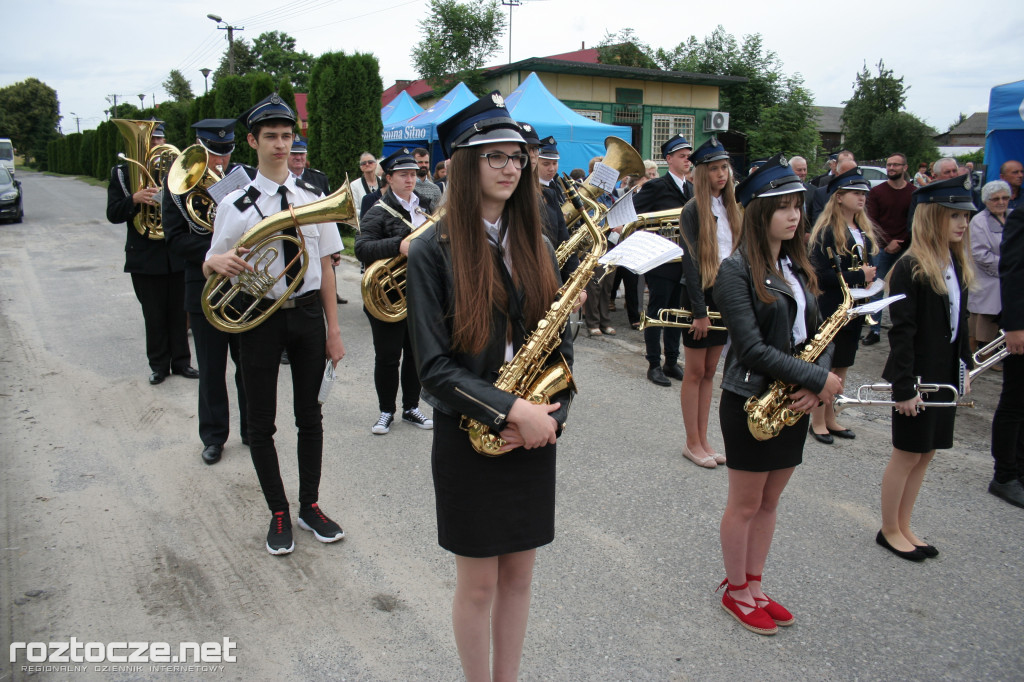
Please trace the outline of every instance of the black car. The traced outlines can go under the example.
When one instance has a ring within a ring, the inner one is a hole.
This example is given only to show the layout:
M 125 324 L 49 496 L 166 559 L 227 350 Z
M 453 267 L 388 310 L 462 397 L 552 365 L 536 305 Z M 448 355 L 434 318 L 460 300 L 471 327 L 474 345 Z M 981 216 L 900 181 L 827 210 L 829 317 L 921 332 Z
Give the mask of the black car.
M 0 220 L 10 220 L 16 223 L 22 222 L 24 213 L 22 199 L 21 182 L 14 179 L 12 175 L 7 168 L 0 166 Z

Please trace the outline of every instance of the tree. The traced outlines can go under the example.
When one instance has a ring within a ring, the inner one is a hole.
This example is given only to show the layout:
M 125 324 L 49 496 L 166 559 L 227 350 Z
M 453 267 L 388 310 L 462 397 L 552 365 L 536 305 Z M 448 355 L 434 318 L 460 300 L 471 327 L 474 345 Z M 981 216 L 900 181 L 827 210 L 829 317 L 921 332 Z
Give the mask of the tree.
M 287 78 L 294 87 L 301 91 L 306 91 L 309 86 L 309 77 L 315 57 L 305 51 L 300 52 L 296 50 L 296 40 L 287 34 L 273 30 L 259 35 L 253 42 L 253 51 L 255 58 L 255 69 L 269 73 L 276 81 Z
M 890 136 L 892 131 L 907 131 L 920 128 L 898 117 L 889 116 L 882 125 L 880 120 L 887 114 L 898 114 L 904 105 L 908 88 L 903 83 L 903 77 L 896 78 L 893 71 L 885 68 L 884 61 L 880 60 L 877 65 L 878 74 L 873 76 L 866 65 L 856 76 L 852 98 L 844 102 L 845 108 L 842 116 L 846 145 L 859 158 L 870 159 L 879 158 L 896 149 L 903 151 L 909 156 L 913 156 L 907 149 L 908 144 L 920 146 L 924 143 L 912 141 Z
M 882 158 L 894 151 L 900 151 L 906 155 L 912 169 L 921 161 L 932 161 L 939 156 L 933 137 L 934 131 L 924 122 L 912 114 L 900 111 L 889 111 L 875 117 L 867 134 L 873 145 L 860 152 L 851 147 L 858 159 L 862 158 L 867 159 Z
M 175 101 L 191 101 L 194 97 L 190 83 L 178 69 L 172 69 L 167 80 L 164 81 L 163 88 L 170 98 Z
M 48 143 L 58 136 L 58 127 L 60 122 L 59 103 L 55 90 L 36 78 L 29 78 L 20 82 L 0 88 L 0 111 L 4 112 L 5 136 L 10 137 L 14 146 L 23 154 L 27 162 L 45 165 Z
M 251 100 L 251 84 L 245 77 L 225 75 L 210 94 L 215 95 L 214 118 L 236 118 L 259 100 Z M 256 158 L 255 153 L 246 142 L 247 130 L 243 121 L 239 121 L 236 125 L 235 135 L 236 145 L 232 158 L 235 162 L 256 165 Z
M 780 152 L 788 156 L 798 155 L 810 159 L 814 158 L 820 145 L 820 136 L 817 131 L 814 112 L 813 97 L 810 91 L 804 87 L 802 77 L 798 74 L 785 79 L 784 88 L 786 94 L 783 100 L 765 109 L 761 117 L 760 125 L 749 133 L 749 153 L 753 158 L 768 156 Z
M 256 56 L 249 42 L 244 39 L 236 39 L 233 44 L 234 64 L 234 74 L 229 74 L 229 51 L 232 49 L 230 45 L 225 51 L 218 67 L 213 74 L 213 87 L 215 88 L 222 78 L 230 75 L 243 76 L 257 70 Z
M 431 0 L 429 17 L 419 23 L 423 38 L 411 53 L 419 73 L 434 90 L 445 91 L 462 80 L 476 94 L 483 94 L 484 78 L 480 72 L 486 60 L 499 49 L 506 24 L 498 0 L 473 0 L 463 3 L 453 0 Z
M 631 28 L 626 28 L 615 34 L 607 32 L 597 47 L 598 53 L 598 61 L 603 64 L 609 64 L 654 69 L 659 68 L 652 56 L 652 50 L 647 44 L 640 42 Z

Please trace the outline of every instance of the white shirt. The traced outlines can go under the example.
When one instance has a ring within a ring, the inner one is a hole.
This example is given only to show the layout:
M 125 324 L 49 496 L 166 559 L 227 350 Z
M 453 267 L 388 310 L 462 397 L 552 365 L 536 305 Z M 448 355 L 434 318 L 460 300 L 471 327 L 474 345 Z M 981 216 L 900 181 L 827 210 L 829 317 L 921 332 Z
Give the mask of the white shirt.
M 848 225 L 848 229 L 857 245 L 858 245 L 863 249 L 865 245 L 864 242 L 864 238 L 863 234 L 859 228 L 853 225 Z
M 262 220 L 261 214 L 268 217 L 281 211 L 279 189 L 280 185 L 258 172 L 255 179 L 248 185 L 229 194 L 218 206 L 213 235 L 207 257 L 232 251 L 244 233 Z M 343 247 L 337 225 L 333 223 L 303 225 L 298 228 L 305 240 L 307 269 L 301 286 L 292 297 L 319 290 L 322 278 L 320 257 L 341 251 Z M 296 185 L 296 177 L 289 173 L 284 185 L 288 202 L 296 208 L 320 199 L 320 195 Z M 277 249 L 278 255 L 268 267 L 270 275 L 280 276 L 286 263 L 283 242 L 277 240 L 268 245 L 270 249 Z M 253 186 L 260 192 L 254 206 L 250 204 L 241 212 L 234 204 Z M 287 288 L 286 277 L 281 277 L 265 297 L 276 299 L 283 295 Z M 265 250 L 243 256 L 254 266 Z M 232 278 L 234 284 L 238 278 Z
M 797 304 L 797 314 L 792 329 L 794 344 L 799 344 L 804 342 L 808 337 L 805 317 L 806 305 L 806 296 L 800 282 L 793 272 L 790 259 L 784 256 L 780 261 L 781 270 L 785 280 L 792 290 Z
M 727 213 L 721 196 L 717 197 L 711 196 L 711 209 L 713 214 L 717 220 L 717 239 L 719 255 L 719 262 L 724 261 L 732 253 L 733 247 L 733 237 Z
M 484 219 L 484 223 L 489 240 L 496 245 L 500 245 L 502 250 L 504 263 L 510 274 L 512 271 L 510 252 L 508 248 L 509 243 L 508 234 L 504 234 L 504 239 L 501 239 L 501 217 L 494 224 Z M 506 344 L 504 361 L 509 362 L 514 358 L 513 345 L 510 340 Z
M 681 193 L 686 194 L 685 178 L 681 178 L 677 176 L 669 170 L 667 174 L 672 178 L 677 185 Z
M 410 200 L 406 201 L 396 193 L 392 192 L 395 198 L 404 209 L 408 212 L 411 217 L 412 223 L 414 228 L 418 228 L 422 223 L 426 221 L 426 216 L 419 209 L 420 197 L 413 192 L 410 196 Z
M 949 299 L 950 311 L 951 338 L 954 343 L 957 339 L 959 320 L 960 298 L 961 292 L 955 274 L 955 269 L 951 260 L 945 270 L 944 277 Z

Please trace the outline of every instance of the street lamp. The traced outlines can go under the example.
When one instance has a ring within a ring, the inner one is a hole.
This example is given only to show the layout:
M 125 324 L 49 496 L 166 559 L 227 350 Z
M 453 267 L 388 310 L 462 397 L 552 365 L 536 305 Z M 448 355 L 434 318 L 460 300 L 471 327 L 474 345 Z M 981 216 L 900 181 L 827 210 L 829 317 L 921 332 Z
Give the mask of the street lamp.
M 228 54 L 229 68 L 229 74 L 234 75 L 233 35 L 234 30 L 244 30 L 244 27 L 234 26 L 228 24 L 218 15 L 210 13 L 206 16 L 218 24 L 218 29 L 227 31 L 229 46 Z M 223 22 L 224 26 L 220 26 Z
M 74 112 L 70 112 L 70 115 L 75 118 L 76 122 L 76 129 L 79 134 L 80 132 L 80 117 Z
M 208 94 L 208 77 L 211 72 L 210 68 L 203 68 L 199 71 L 204 77 L 204 94 Z
M 145 95 L 143 94 L 139 94 L 138 96 L 140 100 L 140 109 L 144 109 L 144 101 Z

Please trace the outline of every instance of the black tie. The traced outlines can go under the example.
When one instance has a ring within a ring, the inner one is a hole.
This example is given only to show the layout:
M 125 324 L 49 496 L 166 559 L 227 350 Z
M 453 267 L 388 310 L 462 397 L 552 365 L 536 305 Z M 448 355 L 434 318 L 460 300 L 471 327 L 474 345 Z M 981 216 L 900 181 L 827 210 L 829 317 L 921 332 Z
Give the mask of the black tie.
M 284 244 L 285 265 L 289 264 L 298 254 L 298 246 L 293 242 L 287 239 Z M 277 191 L 280 196 L 281 210 L 286 212 L 289 208 L 289 202 L 287 196 L 287 188 L 283 184 Z M 282 230 L 282 234 L 297 239 L 298 237 L 295 226 Z M 290 287 L 294 279 L 294 269 L 289 268 L 286 272 L 286 284 Z M 302 286 L 300 283 L 296 291 Z

